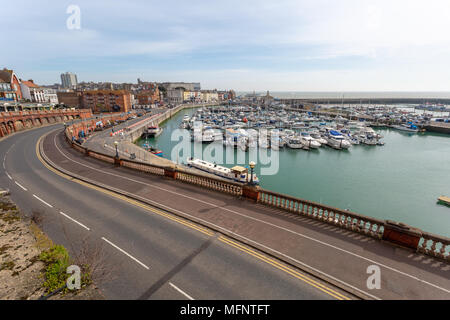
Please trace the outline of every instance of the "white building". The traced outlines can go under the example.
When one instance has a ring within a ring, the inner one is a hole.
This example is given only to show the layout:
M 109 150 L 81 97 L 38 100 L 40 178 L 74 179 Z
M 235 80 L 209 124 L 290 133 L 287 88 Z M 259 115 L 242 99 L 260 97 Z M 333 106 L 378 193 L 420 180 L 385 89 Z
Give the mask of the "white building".
M 51 104 L 57 104 L 59 103 L 56 91 L 57 90 L 46 88 L 44 90 L 43 88 L 44 94 L 44 98 L 45 102 L 47 102 Z
M 201 100 L 208 103 L 213 102 L 217 102 L 218 100 L 218 95 L 217 91 L 202 91 L 201 96 Z
M 71 72 L 67 72 L 62 74 L 61 75 L 61 79 L 62 87 L 65 88 L 74 88 L 76 87 L 78 83 L 76 74 L 70 73 Z
M 32 79 L 27 81 L 21 81 L 20 85 L 23 97 L 23 99 L 27 100 L 31 102 L 44 103 L 48 103 L 57 104 L 58 100 L 56 92 L 54 89 L 43 88 L 35 84 Z
M 27 81 L 21 81 L 20 85 L 23 97 L 23 99 L 27 100 L 31 102 L 45 102 L 44 90 L 34 83 L 32 79 Z

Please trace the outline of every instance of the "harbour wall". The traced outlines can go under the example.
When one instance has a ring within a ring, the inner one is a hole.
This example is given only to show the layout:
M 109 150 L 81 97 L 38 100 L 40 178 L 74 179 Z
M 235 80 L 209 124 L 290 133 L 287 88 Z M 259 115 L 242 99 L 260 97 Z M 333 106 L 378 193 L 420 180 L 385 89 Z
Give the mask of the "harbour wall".
M 316 98 L 312 99 L 279 99 L 280 102 L 288 105 L 292 105 L 297 106 L 307 104 L 378 104 L 383 105 L 406 104 L 424 104 L 427 102 L 431 102 L 439 104 L 450 105 L 450 99 L 442 98 L 438 99 L 434 98 L 433 99 L 419 98 L 375 98 L 371 99 L 343 98 Z

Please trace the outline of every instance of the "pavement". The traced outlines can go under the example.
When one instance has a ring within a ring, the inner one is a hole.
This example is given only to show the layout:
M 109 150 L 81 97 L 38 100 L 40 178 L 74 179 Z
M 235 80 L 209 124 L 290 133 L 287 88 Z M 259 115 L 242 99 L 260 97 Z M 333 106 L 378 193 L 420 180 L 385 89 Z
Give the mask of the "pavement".
M 101 163 L 92 163 L 67 147 L 61 139 L 62 124 L 20 133 L 0 141 L 0 160 L 4 163 L 0 168 L 0 187 L 11 191 L 11 197 L 24 212 L 29 214 L 34 210 L 39 210 L 43 216 L 43 229 L 55 242 L 65 245 L 72 254 L 84 248 L 85 244 L 99 248 L 102 264 L 110 271 L 110 275 L 97 284 L 107 299 L 293 299 L 347 299 L 356 297 L 324 281 L 210 229 L 202 227 L 163 210 L 124 198 L 62 175 L 44 163 L 38 154 L 36 146 L 41 136 L 50 132 L 44 142 L 46 155 L 63 165 L 74 169 L 74 161 L 83 161 L 83 165 L 103 167 Z M 95 178 L 99 175 L 111 176 L 81 165 L 76 165 L 78 173 Z M 122 179 L 109 182 L 118 187 L 125 187 L 131 183 Z M 136 183 L 134 191 L 146 194 L 149 190 Z M 197 208 L 207 215 L 211 205 L 202 205 Z M 148 176 L 132 172 L 134 178 L 139 176 L 148 182 Z M 166 193 L 165 200 L 170 200 Z M 175 204 L 179 208 L 179 200 Z
M 373 299 L 450 299 L 450 265 L 445 262 L 402 248 L 311 219 L 254 203 L 250 201 L 161 177 L 143 173 L 124 168 L 118 168 L 106 163 L 85 157 L 69 147 L 59 132 L 53 132 L 44 139 L 44 150 L 51 160 L 66 170 L 110 186 L 136 195 L 160 207 L 203 224 L 281 259 L 356 294 Z M 379 268 L 381 275 L 381 289 L 369 289 L 368 281 L 374 267 Z

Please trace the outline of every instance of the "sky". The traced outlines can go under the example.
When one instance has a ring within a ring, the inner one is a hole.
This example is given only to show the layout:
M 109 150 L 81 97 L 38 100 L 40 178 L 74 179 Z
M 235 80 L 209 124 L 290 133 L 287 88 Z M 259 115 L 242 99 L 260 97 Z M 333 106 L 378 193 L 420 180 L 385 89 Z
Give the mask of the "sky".
M 147 81 L 172 81 L 201 82 L 202 88 L 232 89 L 245 91 L 450 91 L 450 1 L 446 0 L 263 0 L 191 1 L 83 0 L 21 0 L 2 2 L 0 29 L 7 32 L 0 51 L 0 67 L 13 68 L 22 79 L 32 79 L 39 84 L 51 84 L 60 82 L 60 73 L 68 71 L 76 73 L 79 81 L 137 82 L 137 78 Z M 73 27 L 76 21 L 70 8 L 74 5 L 79 8 L 79 29 Z

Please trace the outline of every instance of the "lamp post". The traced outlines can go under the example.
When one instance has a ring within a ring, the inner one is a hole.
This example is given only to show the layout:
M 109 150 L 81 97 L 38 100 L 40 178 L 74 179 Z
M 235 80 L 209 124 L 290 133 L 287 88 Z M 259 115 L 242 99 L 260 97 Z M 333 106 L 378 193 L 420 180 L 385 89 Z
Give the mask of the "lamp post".
M 114 157 L 119 158 L 118 147 L 119 142 L 118 141 L 114 141 L 115 148 L 116 152 L 116 156 Z
M 251 175 L 250 184 L 253 185 L 253 173 L 256 163 L 252 161 L 249 163 L 251 171 Z

